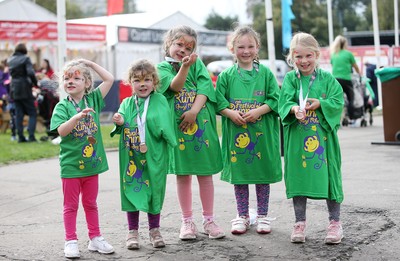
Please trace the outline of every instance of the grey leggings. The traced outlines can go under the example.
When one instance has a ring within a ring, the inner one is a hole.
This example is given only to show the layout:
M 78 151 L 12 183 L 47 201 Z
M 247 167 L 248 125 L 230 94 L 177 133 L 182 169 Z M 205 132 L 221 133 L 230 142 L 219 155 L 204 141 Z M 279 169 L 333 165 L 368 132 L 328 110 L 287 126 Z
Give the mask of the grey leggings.
M 306 221 L 306 211 L 307 197 L 301 196 L 295 196 L 297 197 L 293 197 L 293 203 L 295 215 L 296 222 L 302 221 Z M 340 219 L 340 204 L 335 201 L 327 199 L 326 201 L 328 209 L 329 215 L 329 221 L 333 220 L 335 221 L 339 221 Z

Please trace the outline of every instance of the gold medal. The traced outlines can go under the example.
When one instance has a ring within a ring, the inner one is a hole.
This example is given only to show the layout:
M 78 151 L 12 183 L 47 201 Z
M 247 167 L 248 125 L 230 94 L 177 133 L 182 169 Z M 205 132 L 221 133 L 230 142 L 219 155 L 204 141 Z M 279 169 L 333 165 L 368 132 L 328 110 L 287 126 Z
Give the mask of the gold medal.
M 147 151 L 147 145 L 144 143 L 142 143 L 139 145 L 139 149 L 141 153 L 146 153 Z
M 88 136 L 87 139 L 88 140 L 90 144 L 95 144 L 96 143 L 96 139 L 92 136 Z

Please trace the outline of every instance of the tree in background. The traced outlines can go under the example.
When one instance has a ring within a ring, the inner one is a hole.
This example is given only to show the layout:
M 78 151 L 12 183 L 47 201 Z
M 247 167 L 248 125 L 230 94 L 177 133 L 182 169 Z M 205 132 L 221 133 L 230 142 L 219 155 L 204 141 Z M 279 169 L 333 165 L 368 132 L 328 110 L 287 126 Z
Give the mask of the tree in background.
M 214 30 L 230 31 L 233 30 L 234 25 L 239 22 L 238 16 L 232 16 L 234 17 L 229 16 L 223 17 L 215 12 L 213 9 L 212 12 L 207 16 L 205 25 L 204 25 L 207 29 Z
M 379 27 L 380 30 L 394 30 L 394 1 L 392 0 L 379 0 L 378 2 L 377 0 L 378 15 L 378 19 Z M 367 22 L 368 28 L 365 30 L 373 30 L 373 26 L 372 11 L 371 1 L 369 1 L 365 11 L 365 17 Z M 399 23 L 400 22 L 399 17 L 397 17 L 397 22 Z M 400 7 L 400 2 L 398 7 L 399 9 Z
M 81 9 L 80 6 L 75 3 L 71 1 L 66 1 L 66 19 L 73 19 L 82 18 L 86 17 L 84 13 Z M 37 4 L 45 8 L 51 12 L 55 14 L 57 13 L 57 1 L 53 0 L 36 0 L 36 4 Z

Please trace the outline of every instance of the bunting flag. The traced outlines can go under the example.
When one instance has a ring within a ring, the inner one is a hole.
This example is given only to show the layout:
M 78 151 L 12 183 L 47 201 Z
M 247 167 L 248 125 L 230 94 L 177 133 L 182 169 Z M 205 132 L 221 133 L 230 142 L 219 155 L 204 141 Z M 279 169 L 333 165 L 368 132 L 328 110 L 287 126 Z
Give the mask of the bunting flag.
M 295 17 L 291 9 L 292 1 L 293 0 L 282 0 L 281 2 L 281 6 L 282 16 L 281 14 L 282 20 L 282 45 L 283 49 L 289 49 L 290 47 L 290 43 L 292 36 L 291 20 L 295 18 Z
M 116 13 L 122 13 L 124 8 L 124 0 L 108 0 L 107 9 L 107 15 L 109 16 Z

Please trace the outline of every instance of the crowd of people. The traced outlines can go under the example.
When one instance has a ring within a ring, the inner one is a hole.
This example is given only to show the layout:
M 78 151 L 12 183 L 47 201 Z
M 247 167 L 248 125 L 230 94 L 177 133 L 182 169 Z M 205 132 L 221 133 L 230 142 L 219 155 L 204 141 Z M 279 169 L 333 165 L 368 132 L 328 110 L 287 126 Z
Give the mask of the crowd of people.
M 150 241 L 155 248 L 166 247 L 161 232 L 161 213 L 165 197 L 167 173 L 176 175 L 177 196 L 181 212 L 181 224 L 179 234 L 180 240 L 193 240 L 197 238 L 198 229 L 193 218 L 193 201 L 192 183 L 193 175 L 197 178 L 202 209 L 202 230 L 211 239 L 221 239 L 227 235 L 215 219 L 213 175 L 221 172 L 221 180 L 232 184 L 237 212 L 231 221 L 231 234 L 238 235 L 246 233 L 250 227 L 249 198 L 249 186 L 254 184 L 257 200 L 256 233 L 269 234 L 272 230 L 268 215 L 271 184 L 285 180 L 287 199 L 292 199 L 295 217 L 290 241 L 294 243 L 306 242 L 306 200 L 326 200 L 328 211 L 326 244 L 339 244 L 344 236 L 340 216 L 340 207 L 344 197 L 342 188 L 340 147 L 337 134 L 344 104 L 344 94 L 349 86 L 348 79 L 352 67 L 360 74 L 353 57 L 344 50 L 345 42 L 338 38 L 340 49 L 332 56 L 333 74 L 319 68 L 320 47 L 316 39 L 308 33 L 294 33 L 286 61 L 294 69 L 286 74 L 281 87 L 270 69 L 259 62 L 260 35 L 249 26 L 238 26 L 230 38 L 228 47 L 236 62 L 218 75 L 215 88 L 204 64 L 196 54 L 197 32 L 188 26 L 179 26 L 168 30 L 164 39 L 165 61 L 155 64 L 145 59 L 135 60 L 128 69 L 127 83 L 132 87 L 132 96 L 124 99 L 112 119 L 115 127 L 109 135 L 119 135 L 119 165 L 121 210 L 125 212 L 128 228 L 125 240 L 127 249 L 140 249 L 139 226 L 140 211 L 147 214 Z M 62 187 L 64 197 L 63 214 L 65 233 L 64 255 L 68 258 L 80 258 L 76 227 L 78 207 L 81 200 L 86 217 L 89 241 L 88 250 L 106 254 L 114 253 L 114 249 L 101 234 L 97 202 L 100 174 L 109 170 L 100 127 L 100 111 L 105 105 L 104 100 L 114 81 L 113 75 L 98 64 L 84 59 L 77 59 L 67 63 L 60 73 L 60 86 L 68 95 L 53 106 L 47 129 L 61 136 L 60 159 Z M 49 82 L 54 73 L 48 61 L 44 60 L 39 75 L 35 72 L 26 50 L 26 45 L 17 45 L 14 55 L 7 60 L 8 71 L 11 76 L 11 94 L 7 102 L 15 106 L 15 124 L 19 142 L 37 141 L 34 135 L 36 116 L 35 99 L 32 93 L 32 86 L 52 86 Z M 284 168 L 282 171 L 280 145 L 280 121 L 283 126 L 284 140 Z M 29 115 L 28 138 L 23 135 L 22 119 L 25 114 Z M 218 139 L 216 115 L 222 116 L 222 141 Z M 93 72 L 103 80 L 97 88 L 93 88 Z
M 0 70 L 0 95 L 2 107 L 2 113 L 8 112 L 10 115 L 9 127 L 11 130 L 11 140 L 19 143 L 32 142 L 38 142 L 35 136 L 37 121 L 37 115 L 39 114 L 43 120 L 44 127 L 48 130 L 53 109 L 59 100 L 59 96 L 57 91 L 58 87 L 54 72 L 48 60 L 44 58 L 40 68 L 36 69 L 29 56 L 27 55 L 28 51 L 25 43 L 19 43 L 15 48 L 14 53 L 8 59 L 1 61 Z M 24 133 L 25 128 L 24 119 L 26 115 L 29 117 L 27 126 L 28 138 Z M 49 136 L 44 136 L 40 140 L 47 140 Z M 51 134 L 50 137 L 54 138 L 55 134 Z

